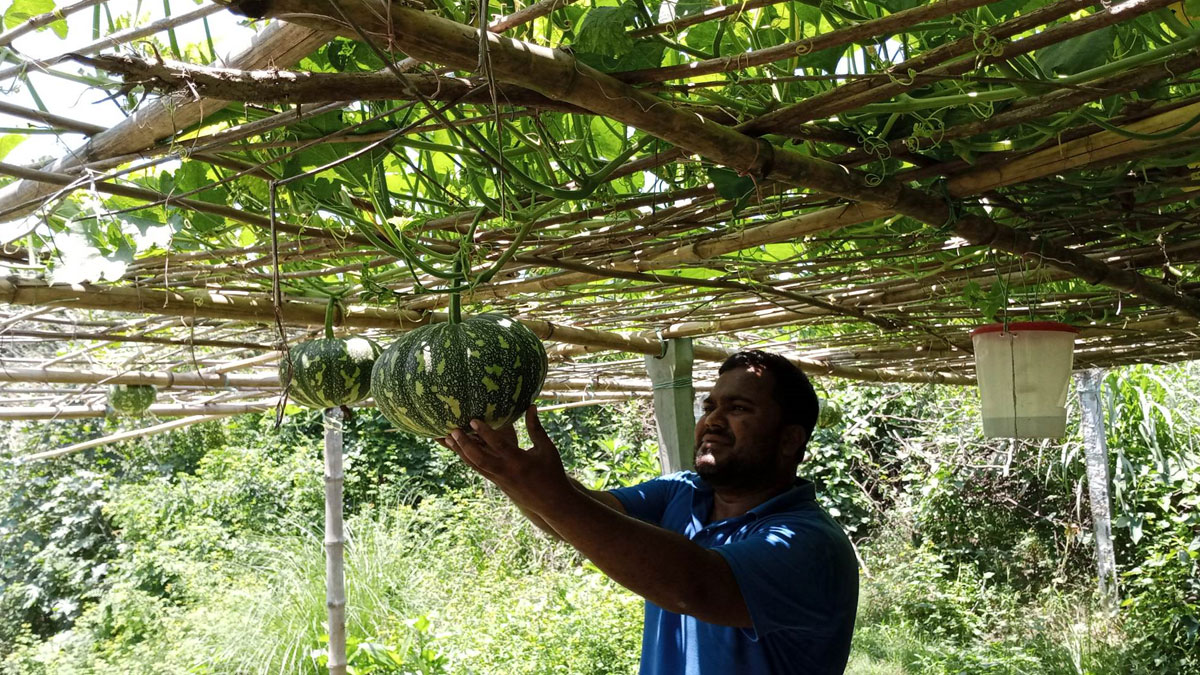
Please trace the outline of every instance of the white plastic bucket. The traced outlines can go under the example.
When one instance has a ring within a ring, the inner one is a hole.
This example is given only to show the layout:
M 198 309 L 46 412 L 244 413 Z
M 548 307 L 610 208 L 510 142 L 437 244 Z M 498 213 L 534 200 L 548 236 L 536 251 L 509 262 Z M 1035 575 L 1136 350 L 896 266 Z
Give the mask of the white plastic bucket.
M 1070 375 L 1072 371 L 1074 341 L 1078 330 L 1069 325 L 1055 322 L 1019 322 L 1007 324 L 992 324 L 975 329 L 971 335 L 975 353 L 977 381 L 980 388 L 983 430 L 986 437 L 1035 438 L 1056 438 L 1065 435 L 1066 418 L 1065 406 Z

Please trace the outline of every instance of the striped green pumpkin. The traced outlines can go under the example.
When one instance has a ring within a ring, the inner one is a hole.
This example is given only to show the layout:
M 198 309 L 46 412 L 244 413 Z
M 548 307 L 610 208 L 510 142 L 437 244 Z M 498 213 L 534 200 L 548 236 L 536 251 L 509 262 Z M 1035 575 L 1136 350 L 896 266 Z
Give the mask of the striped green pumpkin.
M 338 338 L 328 337 L 303 342 L 291 348 L 288 356 L 280 360 L 279 375 L 282 386 L 289 387 L 288 399 L 306 407 L 321 409 L 353 404 L 369 396 L 372 367 L 381 349 L 374 341 L 361 337 Z
M 843 416 L 841 407 L 837 402 L 822 398 L 819 402 L 819 414 L 815 425 L 820 428 L 827 428 L 835 426 L 841 423 Z
M 384 350 L 374 366 L 371 386 L 377 406 L 385 418 L 403 430 L 426 437 L 443 437 L 456 428 L 466 428 L 471 419 L 479 418 L 495 429 L 519 419 L 541 390 L 547 371 L 547 357 L 540 340 L 518 321 L 497 314 L 480 314 L 456 323 L 431 324 L 409 332 Z
M 127 416 L 138 416 L 144 413 L 156 400 L 156 388 L 152 385 L 135 385 L 117 384 L 109 386 L 108 393 L 108 404 L 116 414 Z

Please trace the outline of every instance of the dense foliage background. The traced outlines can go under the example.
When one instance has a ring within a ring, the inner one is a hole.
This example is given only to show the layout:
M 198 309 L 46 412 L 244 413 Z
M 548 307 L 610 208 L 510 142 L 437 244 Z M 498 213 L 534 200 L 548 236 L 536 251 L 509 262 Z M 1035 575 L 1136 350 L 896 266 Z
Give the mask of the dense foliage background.
M 1128 368 L 1108 373 L 1104 390 L 1114 482 L 1114 514 L 1122 603 L 1116 612 L 1105 611 L 1094 596 L 1095 571 L 1082 451 L 1075 428 L 1059 442 L 986 441 L 979 436 L 975 391 L 949 387 L 823 383 L 844 414 L 839 424 L 819 430 L 803 472 L 821 482 L 823 503 L 850 532 L 862 558 L 863 591 L 850 673 L 1200 673 L 1200 453 L 1194 441 L 1200 428 L 1200 366 L 1190 365 Z M 113 421 L 8 424 L 0 471 L 0 671 L 17 675 L 50 673 L 320 673 L 324 611 L 320 417 L 315 412 L 288 416 L 277 431 L 270 416 L 249 416 L 34 464 L 18 465 L 11 458 L 100 435 Z M 359 673 L 634 673 L 640 640 L 641 603 L 566 548 L 537 533 L 501 498 L 438 446 L 394 432 L 371 410 L 356 415 L 347 436 L 348 583 L 351 662 Z M 646 402 L 547 413 L 546 422 L 575 474 L 595 487 L 633 483 L 657 473 L 653 425 Z

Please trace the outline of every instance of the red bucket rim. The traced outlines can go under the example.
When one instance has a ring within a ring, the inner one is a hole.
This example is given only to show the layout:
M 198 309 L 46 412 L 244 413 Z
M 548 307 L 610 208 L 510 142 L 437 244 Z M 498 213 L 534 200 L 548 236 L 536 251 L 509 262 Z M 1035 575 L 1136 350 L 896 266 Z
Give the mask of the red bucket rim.
M 1079 329 L 1065 323 L 1050 321 L 1034 321 L 1030 322 L 1011 322 L 1006 325 L 1009 332 L 1022 331 L 1041 331 L 1079 333 Z M 982 334 L 1003 332 L 1006 324 L 996 323 L 978 327 L 971 331 L 971 337 Z

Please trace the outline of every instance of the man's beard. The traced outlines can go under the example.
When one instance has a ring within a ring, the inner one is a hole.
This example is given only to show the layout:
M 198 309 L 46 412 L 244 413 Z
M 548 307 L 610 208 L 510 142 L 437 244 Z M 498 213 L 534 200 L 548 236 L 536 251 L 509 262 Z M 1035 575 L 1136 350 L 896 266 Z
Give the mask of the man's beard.
M 756 487 L 773 479 L 776 471 L 774 458 L 766 453 L 753 457 L 748 457 L 744 454 L 740 453 L 735 456 L 727 457 L 715 466 L 709 465 L 697 465 L 695 470 L 711 487 L 724 489 Z M 770 446 L 778 447 L 778 436 L 762 439 Z M 694 460 L 699 458 L 700 444 L 696 444 Z

